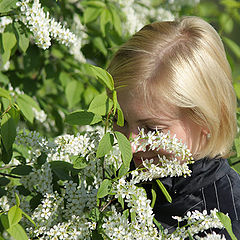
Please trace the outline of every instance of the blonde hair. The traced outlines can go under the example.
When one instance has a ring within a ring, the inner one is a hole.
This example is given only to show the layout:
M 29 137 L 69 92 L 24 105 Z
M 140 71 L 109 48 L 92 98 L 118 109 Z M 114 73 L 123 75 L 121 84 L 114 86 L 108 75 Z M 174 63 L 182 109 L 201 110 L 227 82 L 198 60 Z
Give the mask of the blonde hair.
M 112 60 L 108 69 L 114 80 L 115 86 L 118 90 L 126 90 L 123 86 L 127 85 L 128 87 L 138 89 L 144 93 L 146 102 L 150 102 L 152 94 L 157 94 L 174 105 L 185 111 L 192 120 L 199 125 L 207 128 L 211 136 L 207 141 L 207 143 L 201 150 L 199 157 L 207 156 L 212 157 L 219 155 L 226 157 L 230 150 L 236 133 L 236 99 L 232 83 L 231 69 L 227 60 L 223 44 L 219 36 L 213 27 L 203 20 L 197 17 L 184 17 L 175 21 L 157 22 L 147 25 L 138 32 L 118 50 Z

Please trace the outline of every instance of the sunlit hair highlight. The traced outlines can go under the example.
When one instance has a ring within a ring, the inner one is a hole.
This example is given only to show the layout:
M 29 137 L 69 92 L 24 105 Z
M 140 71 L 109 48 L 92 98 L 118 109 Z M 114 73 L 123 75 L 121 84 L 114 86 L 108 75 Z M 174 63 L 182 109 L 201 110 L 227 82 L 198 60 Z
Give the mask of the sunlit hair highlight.
M 188 115 L 193 121 L 206 129 L 210 133 L 211 137 L 207 139 L 207 143 L 198 154 L 198 159 L 205 156 L 214 157 L 218 155 L 225 157 L 229 154 L 236 132 L 236 99 L 232 83 L 231 71 L 221 39 L 213 27 L 203 20 L 197 17 L 184 17 L 175 21 L 157 22 L 147 25 L 138 32 L 117 51 L 110 64 L 108 70 L 113 77 L 116 88 L 120 91 L 129 91 L 129 89 L 134 89 L 144 94 L 146 105 L 154 112 L 154 106 L 152 102 L 153 96 L 158 96 L 173 105 L 179 107 L 181 112 Z

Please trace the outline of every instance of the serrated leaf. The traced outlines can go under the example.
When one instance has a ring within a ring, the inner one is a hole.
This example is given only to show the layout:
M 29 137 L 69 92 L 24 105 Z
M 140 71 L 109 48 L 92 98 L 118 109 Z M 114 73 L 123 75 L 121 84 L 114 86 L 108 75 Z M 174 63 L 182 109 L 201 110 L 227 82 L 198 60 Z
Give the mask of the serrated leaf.
M 26 233 L 22 227 L 20 226 L 22 225 L 17 224 L 13 226 L 8 229 L 7 230 L 8 233 L 16 240 L 27 240 L 29 239 Z
M 24 53 L 25 53 L 29 46 L 29 38 L 26 32 L 26 30 L 23 30 L 23 29 L 19 22 L 14 22 L 14 27 L 16 36 L 19 49 Z
M 101 53 L 105 56 L 107 56 L 107 54 L 108 52 L 106 47 L 105 46 L 103 39 L 99 37 L 97 37 L 93 39 L 93 43 L 96 47 L 97 48 L 99 49 Z
M 29 96 L 25 94 L 18 96 L 17 101 L 17 103 L 22 113 L 27 120 L 31 123 L 33 123 L 34 115 L 33 108 L 37 109 L 39 111 L 40 109 L 37 103 Z
M 165 187 L 159 179 L 156 179 L 156 181 L 159 187 L 163 193 L 168 202 L 172 203 L 172 199 Z
M 99 67 L 98 67 L 91 65 L 90 64 L 90 68 L 95 76 L 108 88 L 111 90 L 115 89 L 114 88 L 114 82 L 112 76 L 105 70 Z
M 128 140 L 122 133 L 115 131 L 114 133 L 116 137 L 119 147 L 119 148 L 121 152 L 122 159 L 125 166 L 128 167 L 130 166 L 130 163 L 132 159 L 132 151 L 130 143 Z
M 102 117 L 98 115 L 91 112 L 89 112 L 85 110 L 79 110 L 81 111 L 76 111 L 66 116 L 65 121 L 67 123 L 71 125 L 92 125 L 97 123 L 101 121 L 102 121 Z
M 88 2 L 84 2 L 80 4 L 94 7 L 105 7 L 106 5 L 104 2 L 100 1 L 86 1 Z
M 124 125 L 124 116 L 122 111 L 120 107 L 121 106 L 117 107 L 117 117 L 118 115 L 117 121 L 117 125 L 119 125 L 121 127 L 125 126 Z
M 65 92 L 69 107 L 70 108 L 74 107 L 80 100 L 81 98 L 81 94 L 83 89 L 81 84 L 75 80 L 74 80 L 72 81 L 71 81 L 67 84 Z
M 102 138 L 100 142 L 99 143 L 97 150 L 96 157 L 99 158 L 104 156 L 110 152 L 113 146 L 114 139 L 113 135 L 108 132 L 102 137 Z
M 2 88 L 0 88 L 0 97 L 3 97 L 9 99 L 11 102 L 11 97 L 8 91 Z
M 22 210 L 16 205 L 13 206 L 13 208 L 12 206 L 8 212 L 9 227 L 11 228 L 14 224 L 15 225 L 21 220 L 22 216 Z
M 31 171 L 32 173 L 32 167 L 28 165 L 18 165 L 18 166 L 11 170 L 11 174 L 19 175 L 21 176 L 25 176 L 29 174 Z
M 111 182 L 109 179 L 104 179 L 100 186 L 98 190 L 97 195 L 98 198 L 102 198 L 109 194 L 109 191 L 110 193 L 112 183 Z
M 5 113 L 2 118 L 1 125 L 1 134 L 3 143 L 6 150 L 7 151 L 11 149 L 15 139 L 16 135 L 16 125 L 14 120 L 9 113 Z
M 75 156 L 70 159 L 73 161 L 73 167 L 76 169 L 82 169 L 86 167 L 87 165 L 88 167 L 88 163 L 84 157 L 79 156 Z
M 120 17 L 117 11 L 113 5 L 111 8 L 111 9 L 113 24 L 114 27 L 119 36 L 122 36 L 122 26 Z
M 0 1 L 0 13 L 5 13 L 10 11 L 18 7 L 17 6 L 16 4 L 18 0 L 4 0 Z
M 112 100 L 107 96 L 105 92 L 101 94 L 96 96 L 92 101 L 89 106 L 89 107 L 88 111 L 92 112 L 96 114 L 104 116 L 108 114 L 110 112 L 113 105 Z
M 121 177 L 127 174 L 130 168 L 131 167 L 127 166 L 123 163 L 119 169 L 118 172 L 118 177 Z
M 108 22 L 111 22 L 111 15 L 108 9 L 106 8 L 104 8 L 101 13 L 100 18 L 100 25 L 101 31 L 103 35 L 104 38 L 105 36 L 105 27 Z
M 227 231 L 230 236 L 232 240 L 237 240 L 237 239 L 232 230 L 232 226 L 231 221 L 229 217 L 223 213 L 219 212 L 216 213 L 216 214 L 218 218 L 221 222 Z
M 2 35 L 2 42 L 4 51 L 10 51 L 15 45 L 17 41 L 15 35 L 12 31 L 5 31 L 7 32 L 3 32 Z
M 102 9 L 98 7 L 87 7 L 89 8 L 85 9 L 84 14 L 84 23 L 86 24 L 95 20 L 99 15 Z

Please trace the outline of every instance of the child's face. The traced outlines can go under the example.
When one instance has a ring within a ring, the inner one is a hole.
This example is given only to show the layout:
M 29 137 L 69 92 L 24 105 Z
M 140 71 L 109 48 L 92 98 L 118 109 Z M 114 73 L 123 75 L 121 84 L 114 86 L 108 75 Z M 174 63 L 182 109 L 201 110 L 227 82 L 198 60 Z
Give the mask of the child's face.
M 143 96 L 133 92 L 127 90 L 123 90 L 118 93 L 118 100 L 121 107 L 123 111 L 125 119 L 125 123 L 123 127 L 119 127 L 115 122 L 114 125 L 114 130 L 118 131 L 124 134 L 127 138 L 131 137 L 135 137 L 138 135 L 139 129 L 144 128 L 146 133 L 148 131 L 153 131 L 157 129 L 165 133 L 169 131 L 172 136 L 175 134 L 178 139 L 182 139 L 182 142 L 186 144 L 190 150 L 194 157 L 199 150 L 200 146 L 205 143 L 206 138 L 203 137 L 204 133 L 201 127 L 188 118 L 181 112 L 180 112 L 179 108 L 172 105 L 163 101 L 160 96 L 156 97 L 152 99 L 154 112 L 149 110 L 149 109 L 144 103 Z M 136 168 L 142 164 L 142 159 L 154 159 L 154 163 L 158 163 L 158 155 L 164 155 L 167 157 L 172 157 L 172 154 L 168 153 L 163 150 L 157 152 L 153 151 L 141 152 L 143 151 L 136 152 L 132 146 L 133 158 Z

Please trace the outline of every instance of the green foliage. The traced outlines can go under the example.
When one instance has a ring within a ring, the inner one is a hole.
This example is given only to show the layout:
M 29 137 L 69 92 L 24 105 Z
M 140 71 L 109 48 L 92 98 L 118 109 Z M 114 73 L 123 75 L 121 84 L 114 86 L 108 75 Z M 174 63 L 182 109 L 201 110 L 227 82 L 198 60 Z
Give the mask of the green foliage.
M 226 229 L 232 240 L 237 240 L 237 239 L 233 233 L 232 230 L 232 226 L 230 218 L 226 215 L 220 212 L 219 213 L 218 211 L 217 216 L 223 225 Z
M 30 146 L 18 147 L 14 143 L 18 134 L 17 128 L 40 132 L 42 136 L 46 137 L 50 140 L 55 137 L 67 133 L 75 134 L 79 132 L 83 133 L 84 126 L 89 125 L 95 127 L 97 123 L 105 128 L 105 133 L 99 142 L 94 157 L 104 167 L 106 156 L 113 148 L 116 143 L 119 147 L 123 164 L 118 171 L 112 166 L 112 172 L 103 172 L 103 180 L 97 192 L 98 206 L 92 210 L 88 219 L 101 222 L 92 233 L 92 239 L 107 239 L 101 228 L 103 215 L 101 211 L 106 203 L 105 198 L 111 196 L 113 182 L 127 174 L 129 171 L 132 154 L 131 146 L 127 138 L 119 132 L 111 133 L 107 130 L 112 127 L 111 119 L 116 113 L 118 126 L 124 126 L 124 116 L 117 99 L 117 93 L 112 76 L 105 70 L 118 47 L 128 39 L 131 34 L 126 26 L 128 17 L 122 10 L 123 6 L 116 1 L 86 0 L 73 3 L 66 1 L 40 1 L 46 11 L 58 21 L 64 21 L 71 31 L 77 34 L 81 39 L 75 42 L 81 45 L 77 48 L 72 48 L 60 43 L 55 40 L 51 40 L 52 46 L 44 51 L 35 44 L 36 40 L 32 32 L 18 17 L 20 13 L 20 8 L 16 6 L 17 0 L 0 0 L 0 22 L 3 16 L 7 16 L 13 21 L 6 25 L 0 35 L 0 105 L 1 117 L 0 132 L 1 136 L 0 155 L 0 164 L 1 172 L 6 175 L 0 176 L 0 197 L 5 196 L 9 193 L 10 186 L 15 186 L 21 195 L 25 197 L 33 210 L 41 203 L 43 195 L 34 188 L 30 191 L 20 183 L 20 179 L 33 173 L 33 167 L 40 171 L 48 159 L 48 152 L 36 152 Z M 179 10 L 174 10 L 164 1 L 153 1 L 153 5 L 146 7 L 152 8 L 167 6 L 172 12 L 176 11 L 176 15 L 199 15 L 214 25 L 223 39 L 233 71 L 235 89 L 239 101 L 240 97 L 240 76 L 239 68 L 240 48 L 239 41 L 240 9 L 239 2 L 234 0 L 222 0 L 217 3 L 203 0 L 199 5 L 191 7 L 184 6 Z M 70 157 L 71 163 L 62 160 L 50 162 L 54 191 L 60 193 L 65 181 L 72 181 L 79 184 L 81 172 L 89 166 L 88 156 L 74 155 Z M 16 196 L 16 205 L 12 205 L 9 211 L 1 211 L 0 235 L 5 231 L 15 239 L 29 239 L 22 225 L 21 219 L 24 217 L 35 229 L 36 225 L 29 215 L 22 210 L 20 201 L 21 197 Z M 240 144 L 239 136 L 236 136 L 234 149 L 236 153 L 230 160 L 234 168 L 239 170 Z M 219 214 L 219 217 L 232 237 L 231 226 L 226 216 Z M 161 182 L 156 182 L 170 203 L 171 197 Z M 43 110 L 46 115 L 46 120 L 42 120 L 36 113 Z M 156 192 L 154 188 L 152 188 L 152 208 L 156 199 Z M 120 196 L 117 200 L 124 210 L 124 201 Z M 145 21 L 155 21 L 158 16 L 152 16 Z M 95 180 L 88 175 L 86 181 L 91 183 Z M 162 227 L 155 219 L 155 223 L 162 232 Z M 29 155 L 29 151 L 35 152 L 35 156 Z M 129 211 L 125 209 L 124 214 L 129 215 Z M 238 114 L 238 121 L 240 124 L 240 118 Z M 135 217 L 133 212 L 130 217 Z

